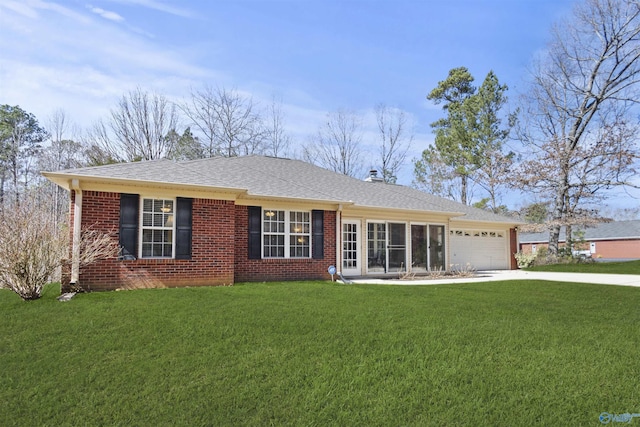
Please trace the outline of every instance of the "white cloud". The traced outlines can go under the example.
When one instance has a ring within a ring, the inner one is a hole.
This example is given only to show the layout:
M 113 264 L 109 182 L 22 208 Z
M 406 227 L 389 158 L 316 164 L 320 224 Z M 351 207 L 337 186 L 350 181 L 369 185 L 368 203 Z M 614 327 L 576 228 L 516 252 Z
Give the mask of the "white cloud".
M 135 5 L 158 11 L 176 16 L 187 18 L 194 18 L 195 16 L 192 12 L 186 9 L 175 7 L 164 3 L 160 1 L 152 0 L 110 0 L 122 4 L 126 4 Z
M 37 11 L 27 3 L 9 0 L 4 0 L 0 5 L 0 9 L 5 8 L 11 11 L 19 14 L 25 17 L 34 19 L 37 18 Z
M 88 6 L 92 12 L 108 20 L 110 20 L 116 22 L 123 22 L 124 18 L 115 12 L 107 11 L 101 8 Z

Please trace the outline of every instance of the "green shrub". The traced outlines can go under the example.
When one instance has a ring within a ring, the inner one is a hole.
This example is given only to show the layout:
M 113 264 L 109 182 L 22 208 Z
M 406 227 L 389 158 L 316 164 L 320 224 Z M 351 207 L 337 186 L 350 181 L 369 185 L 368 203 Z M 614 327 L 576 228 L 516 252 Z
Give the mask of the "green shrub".
M 518 252 L 513 255 L 516 259 L 519 268 L 527 268 L 533 266 L 536 259 L 536 254 L 534 253 L 528 253 Z

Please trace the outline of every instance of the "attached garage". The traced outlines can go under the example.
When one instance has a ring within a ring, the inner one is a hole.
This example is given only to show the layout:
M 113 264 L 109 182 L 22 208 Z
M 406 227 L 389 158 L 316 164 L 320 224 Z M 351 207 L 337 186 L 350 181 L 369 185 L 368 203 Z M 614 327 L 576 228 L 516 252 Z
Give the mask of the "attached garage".
M 509 249 L 508 232 L 504 230 L 483 230 L 461 229 L 450 229 L 451 264 L 464 268 L 468 262 L 475 270 L 490 270 L 509 269 Z

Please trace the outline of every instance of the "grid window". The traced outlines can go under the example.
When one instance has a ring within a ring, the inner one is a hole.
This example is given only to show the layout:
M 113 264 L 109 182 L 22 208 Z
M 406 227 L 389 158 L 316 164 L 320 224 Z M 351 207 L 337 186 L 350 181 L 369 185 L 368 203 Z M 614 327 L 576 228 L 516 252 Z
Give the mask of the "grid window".
M 174 206 L 174 200 L 166 199 L 143 199 L 142 214 L 142 240 L 141 245 L 142 251 L 141 256 L 144 258 L 154 257 L 161 258 L 171 258 L 173 254 Z
M 263 210 L 263 257 L 268 258 L 309 258 L 311 254 L 310 245 L 311 229 L 310 216 L 310 212 L 287 211 L 268 209 Z
M 289 256 L 293 258 L 308 258 L 310 255 L 310 216 L 309 212 L 299 212 L 291 211 L 289 214 L 289 227 L 290 235 L 289 239 L 290 245 Z

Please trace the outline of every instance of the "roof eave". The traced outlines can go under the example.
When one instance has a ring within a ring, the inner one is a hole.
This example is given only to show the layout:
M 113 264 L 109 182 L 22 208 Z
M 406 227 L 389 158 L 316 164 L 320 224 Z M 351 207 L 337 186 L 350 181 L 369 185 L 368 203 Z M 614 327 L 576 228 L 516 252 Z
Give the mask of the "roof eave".
M 182 189 L 187 189 L 202 192 L 216 192 L 233 194 L 237 197 L 241 197 L 249 191 L 243 188 L 224 187 L 196 184 L 188 184 L 172 182 L 166 182 L 151 180 L 133 179 L 93 176 L 89 175 L 49 172 L 42 172 L 42 175 L 62 188 L 67 190 L 71 190 L 75 188 L 74 181 L 78 183 L 80 188 L 85 187 L 89 189 L 106 185 L 112 187 L 129 187 L 133 186 L 140 187 L 144 187 Z

